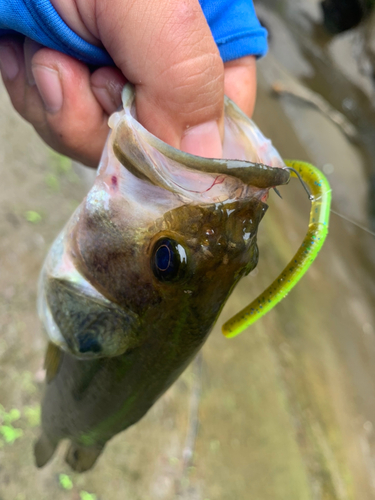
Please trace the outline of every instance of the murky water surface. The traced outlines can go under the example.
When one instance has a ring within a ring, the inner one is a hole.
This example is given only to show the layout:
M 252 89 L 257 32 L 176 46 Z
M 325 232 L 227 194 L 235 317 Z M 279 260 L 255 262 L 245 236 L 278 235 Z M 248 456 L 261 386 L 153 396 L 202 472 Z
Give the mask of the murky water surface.
M 111 440 L 94 470 L 82 475 L 72 473 L 64 462 L 64 445 L 50 465 L 39 471 L 33 466 L 32 444 L 38 433 L 38 412 L 43 386 L 42 366 L 45 344 L 35 309 L 37 276 L 48 247 L 88 188 L 87 178 L 47 150 L 29 126 L 14 114 L 2 87 L 0 91 L 0 157 L 2 176 L 0 187 L 0 436 L 0 500 L 120 499 L 261 500 L 375 499 L 375 272 L 375 237 L 333 213 L 328 241 L 309 273 L 283 303 L 244 334 L 229 341 L 220 334 L 220 325 L 265 288 L 284 266 L 298 246 L 307 228 L 309 202 L 298 183 L 282 188 L 283 201 L 271 194 L 270 208 L 259 230 L 260 261 L 257 270 L 239 284 L 198 360 L 183 375 L 139 424 Z M 317 2 L 264 2 L 258 10 L 272 37 L 270 54 L 259 63 L 259 90 L 255 119 L 266 135 L 270 136 L 284 157 L 311 161 L 326 172 L 333 188 L 333 209 L 369 229 L 374 228 L 372 193 L 375 168 L 375 114 L 371 102 L 371 88 L 357 74 L 346 36 L 324 41 L 314 25 L 318 19 Z M 276 82 L 297 91 L 301 83 L 320 93 L 354 125 L 357 136 L 354 142 L 326 115 L 307 102 L 289 95 L 276 96 L 271 89 Z

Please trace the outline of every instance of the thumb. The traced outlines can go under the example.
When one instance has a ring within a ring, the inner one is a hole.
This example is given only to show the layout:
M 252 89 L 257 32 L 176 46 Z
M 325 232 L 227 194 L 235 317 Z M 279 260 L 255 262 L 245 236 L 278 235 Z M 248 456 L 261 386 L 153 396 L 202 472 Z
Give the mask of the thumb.
M 53 0 L 53 4 L 63 18 L 78 34 L 92 42 L 102 43 L 126 78 L 135 85 L 137 117 L 141 124 L 152 133 L 169 144 L 192 154 L 209 157 L 222 157 L 220 131 L 223 119 L 224 73 L 223 63 L 198 0 L 85 0 L 75 0 L 73 10 L 67 7 L 72 3 L 61 0 Z

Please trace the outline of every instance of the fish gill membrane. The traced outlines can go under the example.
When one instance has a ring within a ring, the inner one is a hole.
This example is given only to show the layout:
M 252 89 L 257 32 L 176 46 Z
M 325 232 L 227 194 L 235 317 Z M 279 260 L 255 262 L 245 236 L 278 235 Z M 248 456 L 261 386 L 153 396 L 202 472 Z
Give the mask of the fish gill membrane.
M 291 176 L 299 175 L 308 187 L 313 202 L 308 233 L 299 251 L 278 280 L 247 308 L 224 325 L 224 335 L 235 336 L 277 303 L 294 285 L 306 270 L 322 244 L 327 231 L 329 208 L 329 187 L 323 175 L 311 165 L 295 162 L 285 164 L 269 140 L 264 137 L 254 123 L 229 99 L 225 98 L 225 136 L 222 154 L 227 160 L 196 157 L 172 148 L 152 135 L 140 125 L 136 118 L 133 87 L 129 83 L 123 90 L 123 108 L 108 119 L 111 130 L 104 149 L 94 185 L 52 245 L 44 264 L 39 283 L 38 310 L 48 337 L 48 344 L 45 361 L 46 386 L 42 407 L 42 433 L 34 448 L 36 465 L 41 468 L 50 460 L 60 440 L 70 439 L 66 460 L 75 471 L 82 472 L 92 467 L 109 439 L 138 421 L 183 371 L 203 345 L 235 285 L 256 266 L 258 258 L 257 228 L 267 209 L 266 200 L 270 189 L 288 182 Z

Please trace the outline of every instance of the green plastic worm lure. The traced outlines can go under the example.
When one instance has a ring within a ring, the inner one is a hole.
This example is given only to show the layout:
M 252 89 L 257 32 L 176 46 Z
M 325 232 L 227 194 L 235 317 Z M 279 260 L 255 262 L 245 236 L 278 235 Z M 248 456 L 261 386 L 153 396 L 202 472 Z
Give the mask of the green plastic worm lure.
M 285 162 L 287 166 L 291 168 L 291 176 L 299 178 L 308 187 L 311 203 L 310 217 L 308 231 L 299 249 L 283 271 L 267 289 L 246 307 L 225 323 L 222 328 L 223 334 L 228 338 L 235 337 L 278 304 L 293 288 L 307 271 L 315 259 L 323 244 L 328 233 L 328 228 L 331 198 L 331 188 L 326 178 L 320 170 L 308 163 L 290 160 Z

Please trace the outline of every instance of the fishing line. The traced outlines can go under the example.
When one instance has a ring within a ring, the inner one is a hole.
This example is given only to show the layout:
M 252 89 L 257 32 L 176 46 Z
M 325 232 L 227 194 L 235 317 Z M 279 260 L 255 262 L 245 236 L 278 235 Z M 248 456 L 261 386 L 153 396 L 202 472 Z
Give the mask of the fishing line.
M 351 223 L 359 228 L 363 230 L 369 234 L 375 237 L 375 232 L 372 231 L 363 225 L 358 223 L 344 215 L 339 213 L 332 209 L 330 209 L 331 213 L 332 213 Z
M 331 208 L 330 207 L 330 212 L 340 217 L 344 220 L 363 230 L 369 234 L 375 237 L 375 232 L 372 231 L 365 226 L 336 211 Z M 314 199 L 318 201 L 320 197 L 315 198 L 312 196 L 306 184 L 303 180 L 298 172 L 294 169 L 290 167 L 285 167 L 289 170 L 293 171 L 297 176 L 308 196 L 310 201 Z M 280 193 L 274 187 L 274 190 L 281 199 L 282 199 L 282 197 Z M 332 192 L 332 189 L 329 191 Z

